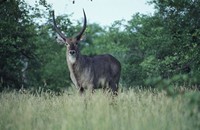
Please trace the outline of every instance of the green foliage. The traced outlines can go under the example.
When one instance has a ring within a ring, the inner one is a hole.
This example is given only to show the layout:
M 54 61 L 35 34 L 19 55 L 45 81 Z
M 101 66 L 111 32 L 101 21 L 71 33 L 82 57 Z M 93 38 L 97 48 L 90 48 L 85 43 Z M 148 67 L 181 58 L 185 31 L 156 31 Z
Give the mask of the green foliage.
M 34 59 L 34 51 L 35 47 L 32 40 L 35 34 L 33 21 L 29 18 L 28 14 L 30 9 L 28 5 L 23 1 L 19 0 L 12 0 L 4 2 L 0 6 L 0 20 L 1 18 L 0 27 L 0 56 L 1 60 L 0 65 L 0 90 L 1 90 L 6 87 L 13 88 L 21 88 L 22 84 L 24 84 L 23 74 L 21 72 L 25 63 L 27 59 L 31 60 Z
M 82 54 L 89 55 L 93 55 L 109 53 L 116 57 L 122 64 L 121 84 L 126 87 L 135 86 L 148 86 L 165 89 L 170 92 L 174 90 L 177 84 L 190 86 L 195 85 L 199 86 L 200 82 L 200 59 L 199 61 L 200 53 L 200 11 L 199 13 L 200 4 L 198 0 L 176 0 L 172 1 L 162 0 L 153 0 L 148 3 L 154 4 L 156 10 L 153 15 L 134 14 L 131 19 L 127 22 L 123 20 L 115 21 L 110 27 L 102 27 L 97 24 L 88 24 L 83 41 L 79 43 Z M 37 0 L 34 7 L 29 6 L 24 0 L 8 0 L 0 3 L 0 38 L 0 56 L 1 60 L 0 65 L 0 90 L 7 88 L 15 88 L 28 87 L 50 89 L 58 91 L 63 88 L 67 88 L 71 83 L 65 57 L 65 47 L 56 43 L 56 34 L 52 26 L 51 6 L 44 0 Z M 70 15 L 67 14 L 56 17 L 56 21 L 60 29 L 69 37 L 74 36 L 82 27 L 82 21 L 78 21 L 77 25 L 73 26 L 70 20 Z
M 199 32 L 199 14 L 193 13 L 199 11 L 199 1 L 177 1 L 179 0 L 172 1 L 168 1 L 154 0 L 150 2 L 154 4 L 157 10 L 153 16 L 149 16 L 138 14 L 134 15 L 132 19 L 128 23 L 125 32 L 129 34 L 131 38 L 127 38 L 129 42 L 128 47 L 136 52 L 128 52 L 128 54 L 133 56 L 127 58 L 129 65 L 132 61 L 137 66 L 141 68 L 134 71 L 134 65 L 127 66 L 127 72 L 133 74 L 130 76 L 126 76 L 131 79 L 128 84 L 138 85 L 136 81 L 141 80 L 140 85 L 144 83 L 149 83 L 155 79 L 163 80 L 163 82 L 168 82 L 171 84 L 186 84 L 190 85 L 195 84 L 199 84 L 198 76 L 199 72 L 199 59 L 196 57 L 199 57 L 199 47 L 200 43 Z M 187 76 L 187 81 L 183 78 L 179 78 L 179 80 L 175 80 L 178 75 L 178 76 L 182 77 Z M 133 58 L 134 55 L 138 56 L 138 59 Z M 138 70 L 142 74 L 138 75 L 138 74 Z M 132 75 L 137 75 L 136 78 Z M 128 43 L 125 40 L 124 43 Z M 160 83 L 161 87 L 163 87 Z
M 69 76 L 65 60 L 65 49 L 58 45 L 55 41 L 55 34 L 52 28 L 50 19 L 51 19 L 49 12 L 52 7 L 45 2 L 47 1 L 41 0 L 37 2 L 35 8 L 28 5 L 22 0 L 16 1 L 12 0 L 10 1 L 5 1 L 1 6 L 1 11 L 0 16 L 1 20 L 0 27 L 1 32 L 0 34 L 1 38 L 0 40 L 1 44 L 0 49 L 1 59 L 0 66 L 1 90 L 7 88 L 11 88 L 32 87 L 36 88 L 41 87 L 45 89 L 50 89 L 57 90 L 61 88 L 65 87 L 70 84 Z M 72 35 L 74 29 L 70 26 L 72 24 L 68 18 L 68 15 L 58 16 L 57 21 L 62 29 L 69 33 L 66 35 Z M 49 19 L 41 24 L 37 23 L 37 21 L 41 21 L 41 17 L 44 21 L 44 18 Z M 45 10 L 41 10 L 41 6 L 45 7 L 46 11 Z
M 195 73 L 198 73 L 200 68 L 198 67 L 199 61 L 197 57 L 199 57 L 199 50 L 200 40 L 199 36 L 200 22 L 198 17 L 200 16 L 198 12 L 199 12 L 199 8 L 200 4 L 198 0 L 190 1 L 191 0 L 186 1 L 184 0 L 180 1 L 176 0 L 172 2 L 173 1 L 164 1 L 156 0 L 152 2 L 155 3 L 156 7 L 158 11 L 156 15 L 160 15 L 160 18 L 163 22 L 163 27 L 166 32 L 165 34 L 168 34 L 168 42 L 167 47 L 170 49 L 168 54 L 164 56 L 161 60 L 162 60 L 161 65 L 163 65 L 163 68 L 167 68 L 168 72 L 166 73 L 168 73 L 167 77 L 171 77 L 172 75 L 179 74 L 189 74 L 187 75 L 193 74 L 193 79 L 197 78 Z M 167 66 L 169 67 L 164 67 Z

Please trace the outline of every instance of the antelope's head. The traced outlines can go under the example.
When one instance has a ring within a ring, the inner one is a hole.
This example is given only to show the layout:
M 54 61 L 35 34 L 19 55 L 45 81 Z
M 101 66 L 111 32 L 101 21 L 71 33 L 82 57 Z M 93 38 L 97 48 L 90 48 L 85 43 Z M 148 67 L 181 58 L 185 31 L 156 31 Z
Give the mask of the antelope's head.
M 64 35 L 59 29 L 57 26 L 55 19 L 54 11 L 52 11 L 53 18 L 53 22 L 55 30 L 57 33 L 59 37 L 58 36 L 58 40 L 66 45 L 67 49 L 67 56 L 69 59 L 71 63 L 75 63 L 80 53 L 79 51 L 78 44 L 79 43 L 84 32 L 85 31 L 87 22 L 86 17 L 85 11 L 83 9 L 84 18 L 84 22 L 83 26 L 81 30 L 75 37 L 71 37 L 69 38 Z

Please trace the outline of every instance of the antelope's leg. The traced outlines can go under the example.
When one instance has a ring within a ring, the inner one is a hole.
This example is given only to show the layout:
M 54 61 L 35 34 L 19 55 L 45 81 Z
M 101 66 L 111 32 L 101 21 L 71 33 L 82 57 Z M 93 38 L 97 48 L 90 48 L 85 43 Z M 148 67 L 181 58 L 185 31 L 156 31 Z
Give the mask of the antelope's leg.
M 109 86 L 113 95 L 117 95 L 118 93 L 118 88 L 116 84 L 111 80 L 109 83 Z
M 83 87 L 80 87 L 79 90 L 78 90 L 81 95 L 83 94 L 85 90 L 84 89 Z

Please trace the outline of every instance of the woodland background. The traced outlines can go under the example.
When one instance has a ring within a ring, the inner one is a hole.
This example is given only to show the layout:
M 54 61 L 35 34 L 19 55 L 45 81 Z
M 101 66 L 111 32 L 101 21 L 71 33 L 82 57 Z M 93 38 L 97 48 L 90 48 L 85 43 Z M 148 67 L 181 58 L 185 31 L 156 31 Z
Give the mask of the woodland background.
M 137 13 L 132 15 L 132 19 L 126 23 L 124 20 L 115 21 L 111 26 L 103 27 L 95 23 L 89 23 L 85 35 L 85 40 L 80 45 L 82 54 L 89 55 L 93 55 L 107 53 L 114 55 L 122 64 L 122 73 L 120 83 L 122 88 L 130 88 L 135 86 L 139 86 L 165 89 L 170 90 L 177 86 L 183 86 L 188 87 L 200 85 L 200 0 L 150 0 L 149 4 L 155 4 L 155 12 L 151 15 L 146 15 Z M 36 89 L 41 88 L 47 90 L 60 91 L 71 86 L 71 82 L 65 58 L 65 46 L 57 44 L 55 39 L 56 35 L 52 25 L 52 17 L 50 13 L 52 10 L 51 6 L 44 0 L 39 0 L 34 7 L 30 6 L 23 0 L 1 0 L 0 3 L 0 91 L 7 89 L 21 89 L 19 88 Z M 78 21 L 74 24 L 70 19 L 70 13 L 65 15 L 57 16 L 56 20 L 61 30 L 65 32 L 67 36 L 72 36 L 78 32 L 82 26 L 82 21 Z

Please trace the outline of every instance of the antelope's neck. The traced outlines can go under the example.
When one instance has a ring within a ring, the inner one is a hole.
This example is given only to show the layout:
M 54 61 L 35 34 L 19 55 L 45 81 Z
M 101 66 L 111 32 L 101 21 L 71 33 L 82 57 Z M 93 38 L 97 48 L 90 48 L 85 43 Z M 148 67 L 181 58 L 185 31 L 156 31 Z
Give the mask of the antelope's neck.
M 83 71 L 84 67 L 84 63 L 83 65 L 84 61 L 84 59 L 80 54 L 79 56 L 74 63 L 72 63 L 68 60 L 70 60 L 68 56 L 67 58 L 67 62 L 70 73 L 70 77 L 73 82 L 74 83 L 76 87 L 80 87 L 80 85 L 79 81 L 80 79 L 79 80 L 82 71 Z

